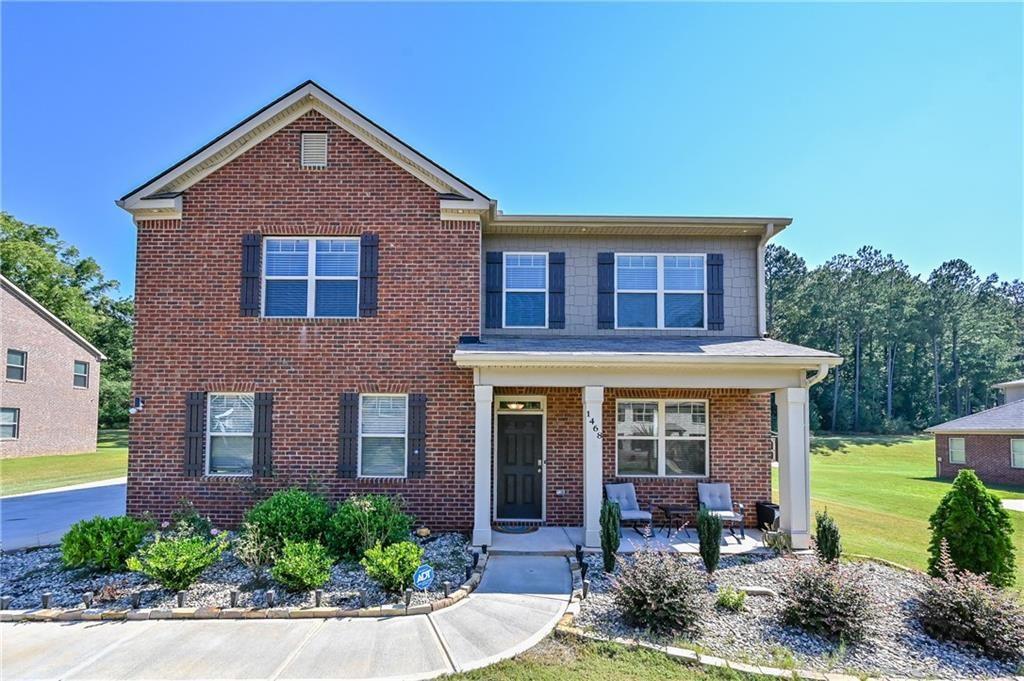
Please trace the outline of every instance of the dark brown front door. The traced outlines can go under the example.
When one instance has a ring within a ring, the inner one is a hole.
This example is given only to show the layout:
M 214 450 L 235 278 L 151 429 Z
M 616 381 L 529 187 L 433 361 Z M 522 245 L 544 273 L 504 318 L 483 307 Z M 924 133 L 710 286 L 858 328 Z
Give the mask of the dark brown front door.
M 543 478 L 543 417 L 539 414 L 498 414 L 497 422 L 497 519 L 542 519 Z

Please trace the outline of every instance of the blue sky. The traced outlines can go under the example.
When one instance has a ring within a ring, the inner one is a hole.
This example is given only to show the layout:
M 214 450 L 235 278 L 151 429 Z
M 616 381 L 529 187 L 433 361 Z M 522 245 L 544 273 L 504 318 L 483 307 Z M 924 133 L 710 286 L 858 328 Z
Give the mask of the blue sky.
M 1024 265 L 1022 5 L 864 4 L 491 5 L 3 3 L 2 11 L 2 208 L 27 221 L 54 226 L 132 291 L 135 228 L 112 201 L 309 77 L 495 199 L 505 212 L 792 216 L 796 222 L 778 240 L 814 264 L 867 243 L 889 252 L 924 274 L 947 258 L 964 257 L 982 273 L 1020 279 Z

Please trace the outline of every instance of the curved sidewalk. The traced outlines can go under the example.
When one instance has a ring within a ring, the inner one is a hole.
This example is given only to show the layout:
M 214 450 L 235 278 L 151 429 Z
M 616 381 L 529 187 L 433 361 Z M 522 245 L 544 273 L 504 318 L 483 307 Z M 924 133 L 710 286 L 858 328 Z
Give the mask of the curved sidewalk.
M 572 579 L 566 559 L 560 556 L 495 556 L 490 558 L 479 589 L 454 606 L 426 615 L 389 618 L 354 618 L 323 620 L 244 620 L 39 623 L 0 624 L 0 639 L 4 676 L 8 679 L 422 679 L 486 666 L 532 647 L 552 630 L 568 607 Z

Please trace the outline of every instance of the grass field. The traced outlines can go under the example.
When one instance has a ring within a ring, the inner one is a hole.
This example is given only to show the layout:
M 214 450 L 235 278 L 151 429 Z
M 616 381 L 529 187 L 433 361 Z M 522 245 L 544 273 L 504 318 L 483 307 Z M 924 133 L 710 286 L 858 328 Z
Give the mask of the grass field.
M 29 457 L 0 460 L 0 496 L 23 493 L 112 478 L 122 477 L 127 473 L 127 430 L 100 431 L 96 453 Z
M 950 482 L 935 479 L 934 445 L 931 436 L 873 436 L 869 437 L 817 437 L 812 440 L 812 502 L 815 510 L 826 509 L 836 518 L 841 530 L 844 551 L 874 556 L 919 569 L 925 569 L 929 539 L 928 518 L 950 486 Z M 1015 528 L 1018 574 L 1018 590 L 1024 587 L 1024 513 L 1010 512 Z M 1002 498 L 1024 498 L 1024 488 L 989 488 Z

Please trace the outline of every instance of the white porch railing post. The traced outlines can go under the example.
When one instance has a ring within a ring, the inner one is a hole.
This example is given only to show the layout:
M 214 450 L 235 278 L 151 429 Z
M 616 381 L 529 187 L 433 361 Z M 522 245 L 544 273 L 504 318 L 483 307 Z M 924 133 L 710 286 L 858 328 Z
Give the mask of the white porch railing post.
M 810 498 L 810 474 L 808 392 L 807 388 L 784 388 L 775 392 L 778 420 L 778 450 L 781 516 L 781 530 L 790 536 L 793 549 L 804 549 L 810 546 L 811 509 Z
M 475 457 L 474 480 L 474 524 L 472 542 L 476 546 L 492 544 L 491 515 L 491 497 L 493 386 L 487 385 L 475 385 Z
M 584 467 L 584 542 L 587 547 L 600 547 L 600 512 L 602 501 L 603 460 L 602 443 L 603 428 L 602 415 L 604 396 L 604 386 L 588 386 L 583 389 Z

